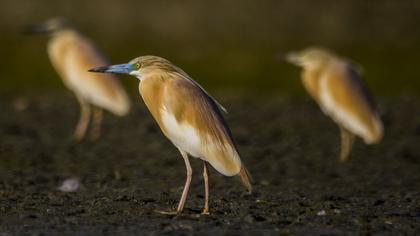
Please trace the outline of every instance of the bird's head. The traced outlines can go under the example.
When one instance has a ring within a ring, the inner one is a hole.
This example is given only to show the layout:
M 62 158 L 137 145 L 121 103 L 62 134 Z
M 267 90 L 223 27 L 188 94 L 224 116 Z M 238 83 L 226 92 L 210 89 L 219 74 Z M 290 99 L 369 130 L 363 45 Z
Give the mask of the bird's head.
M 128 74 L 136 77 L 141 80 L 151 73 L 160 73 L 183 72 L 167 60 L 163 58 L 155 56 L 142 56 L 132 60 L 128 63 L 106 66 L 102 66 L 90 69 L 90 72 L 108 73 L 123 74 Z
M 335 57 L 333 53 L 325 49 L 319 48 L 310 48 L 297 52 L 292 52 L 287 54 L 286 59 L 289 62 L 298 66 L 305 68 L 312 68 L 321 66 L 325 64 L 330 60 Z
M 55 17 L 57 18 L 52 18 L 42 23 L 36 24 L 31 25 L 27 26 L 24 32 L 28 34 L 53 34 L 59 31 L 70 28 L 71 24 L 65 18 L 59 17 Z

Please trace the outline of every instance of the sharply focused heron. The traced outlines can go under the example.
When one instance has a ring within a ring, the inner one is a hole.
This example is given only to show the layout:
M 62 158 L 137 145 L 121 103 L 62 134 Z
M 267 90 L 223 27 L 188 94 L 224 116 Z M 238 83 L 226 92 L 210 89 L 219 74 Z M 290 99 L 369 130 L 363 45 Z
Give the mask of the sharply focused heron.
M 93 114 L 92 118 L 93 124 L 91 131 L 92 139 L 97 139 L 100 135 L 100 127 L 102 120 L 102 109 L 105 109 L 119 116 L 123 116 L 127 114 L 130 108 L 130 102 L 125 91 L 116 77 L 112 75 L 102 75 L 89 73 L 87 69 L 107 63 L 107 62 L 91 41 L 72 28 L 66 20 L 61 18 L 53 18 L 41 24 L 28 27 L 28 33 L 39 33 L 48 34 L 50 38 L 48 45 L 48 54 L 51 62 L 63 81 L 66 87 L 72 91 L 76 96 L 80 104 L 80 118 L 74 133 L 75 139 L 79 141 L 83 139 L 86 133 L 90 120 L 93 109 Z
M 341 149 L 340 158 L 343 162 L 348 159 L 355 136 L 359 136 L 368 144 L 374 144 L 379 142 L 383 135 L 383 127 L 374 103 L 368 90 L 361 78 L 359 70 L 347 60 L 336 55 L 328 50 L 317 48 L 310 48 L 300 52 L 287 54 L 287 60 L 290 62 L 303 68 L 302 78 L 304 86 L 308 92 L 319 105 L 323 112 L 334 120 L 340 128 L 341 134 Z
M 182 212 L 188 193 L 192 175 L 192 171 L 188 157 L 189 155 L 203 160 L 204 166 L 203 174 L 205 186 L 205 203 L 203 213 L 209 214 L 209 195 L 207 162 L 211 164 L 217 171 L 224 175 L 229 176 L 239 175 L 246 188 L 251 192 L 251 185 L 248 173 L 241 160 L 230 131 L 221 113 L 225 109 L 197 83 L 188 76 L 184 71 L 165 59 L 155 56 L 144 56 L 134 59 L 126 64 L 99 67 L 91 69 L 92 72 L 114 73 L 129 74 L 136 77 L 140 80 L 139 91 L 145 103 L 164 134 L 179 150 L 185 162 L 187 173 L 187 179 L 175 214 Z

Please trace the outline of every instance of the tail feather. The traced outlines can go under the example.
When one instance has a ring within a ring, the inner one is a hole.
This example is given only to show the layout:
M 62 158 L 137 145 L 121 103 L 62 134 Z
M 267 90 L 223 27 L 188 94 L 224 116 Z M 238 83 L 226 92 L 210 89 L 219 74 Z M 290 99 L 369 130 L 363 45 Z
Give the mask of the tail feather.
M 252 183 L 252 178 L 250 174 L 246 168 L 242 165 L 241 169 L 239 173 L 239 175 L 243 184 L 251 194 L 252 191 L 252 186 L 251 181 Z

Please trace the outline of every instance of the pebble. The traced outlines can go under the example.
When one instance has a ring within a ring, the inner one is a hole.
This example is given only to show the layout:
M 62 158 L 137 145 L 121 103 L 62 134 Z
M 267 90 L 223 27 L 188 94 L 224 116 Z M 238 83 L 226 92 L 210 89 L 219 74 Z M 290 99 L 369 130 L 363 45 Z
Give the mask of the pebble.
M 326 211 L 324 210 L 322 210 L 316 213 L 318 214 L 316 215 L 321 216 L 325 216 L 326 215 Z
M 74 178 L 72 178 L 64 180 L 62 184 L 62 185 L 57 189 L 63 192 L 75 192 L 79 190 L 80 188 L 80 184 L 79 180 Z

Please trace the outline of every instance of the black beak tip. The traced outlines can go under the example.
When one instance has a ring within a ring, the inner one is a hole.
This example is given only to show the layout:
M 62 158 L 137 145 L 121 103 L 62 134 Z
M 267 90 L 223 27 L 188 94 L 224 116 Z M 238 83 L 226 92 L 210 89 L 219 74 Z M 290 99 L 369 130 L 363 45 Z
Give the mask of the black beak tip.
M 280 52 L 281 53 L 277 53 L 275 56 L 275 59 L 280 62 L 281 62 L 287 61 L 287 54 Z
M 102 66 L 100 67 L 95 67 L 88 70 L 90 72 L 105 73 L 107 69 L 107 66 Z
M 26 35 L 43 34 L 48 33 L 48 30 L 42 25 L 28 25 L 24 27 L 21 32 L 22 34 Z

